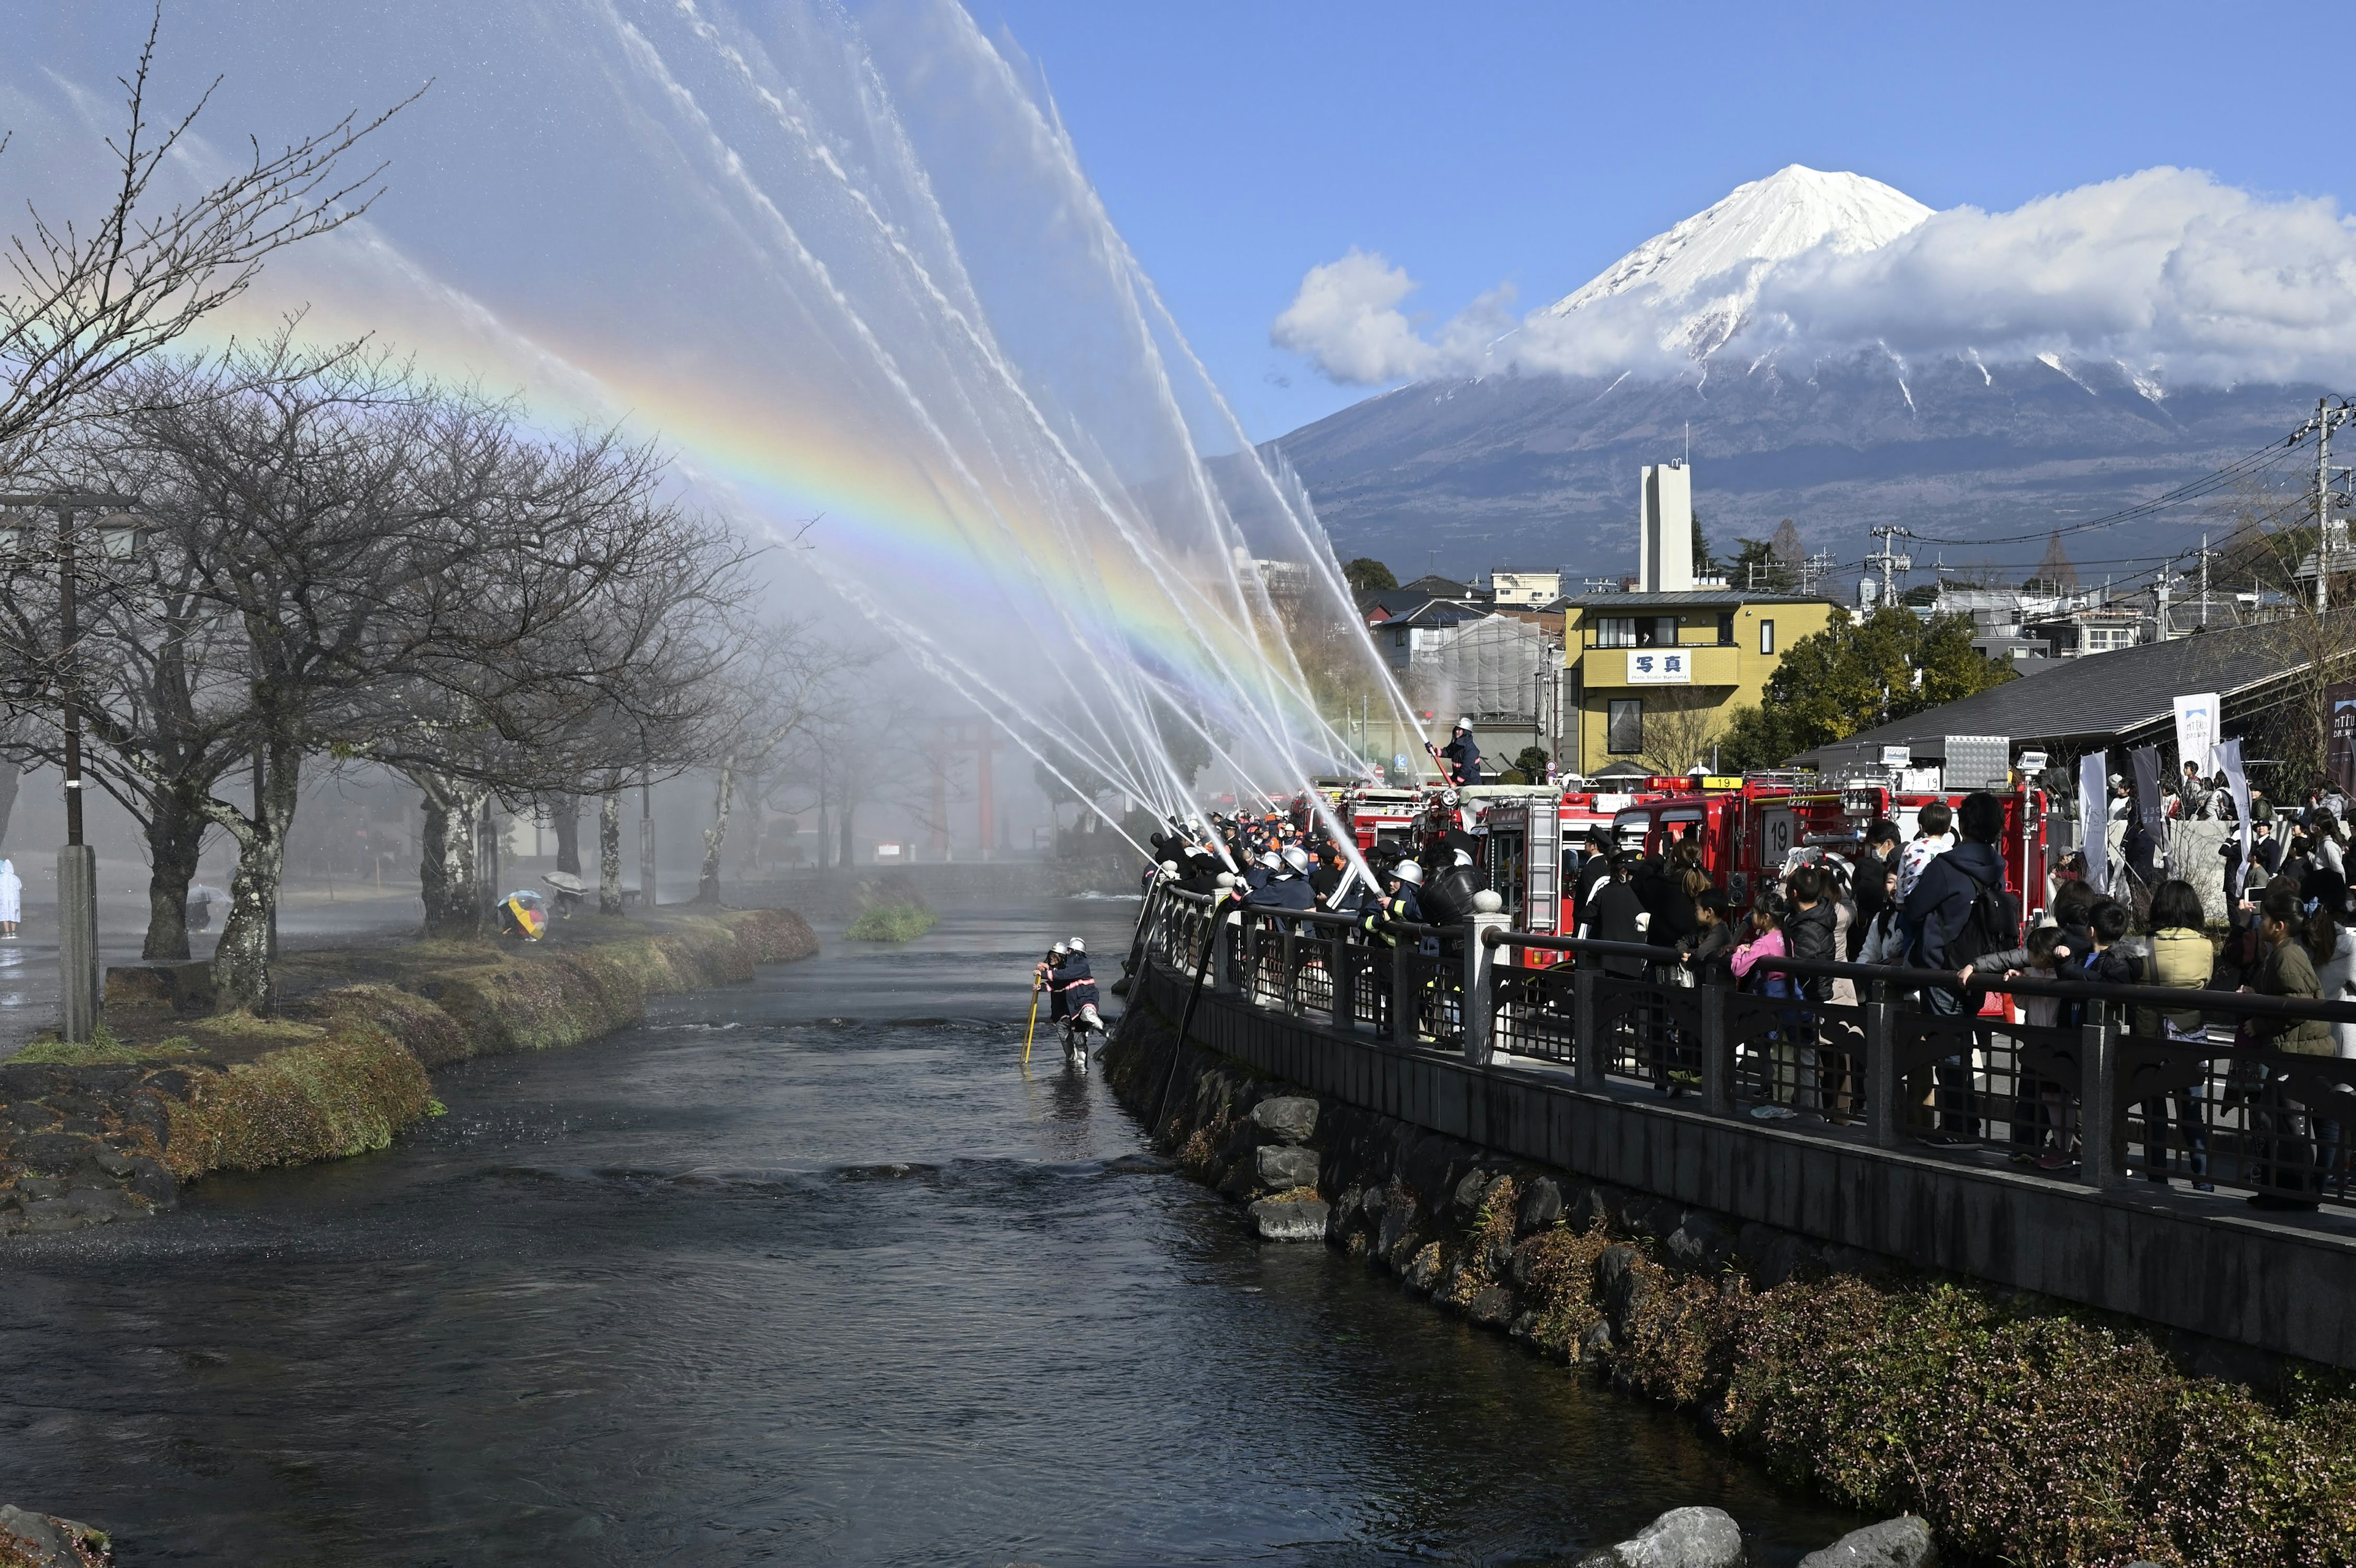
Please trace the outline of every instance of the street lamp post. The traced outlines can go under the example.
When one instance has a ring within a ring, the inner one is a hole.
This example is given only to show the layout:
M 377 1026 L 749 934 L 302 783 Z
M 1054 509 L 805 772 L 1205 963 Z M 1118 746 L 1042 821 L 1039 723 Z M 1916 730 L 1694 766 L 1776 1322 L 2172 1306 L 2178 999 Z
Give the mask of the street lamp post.
M 56 557 L 59 570 L 59 681 L 67 844 L 59 851 L 57 866 L 60 990 L 59 1037 L 69 1043 L 87 1043 L 94 1031 L 101 997 L 94 850 L 84 842 L 80 706 L 79 700 L 79 624 L 76 513 L 105 508 L 111 513 L 97 525 L 102 555 L 112 558 L 129 557 L 136 548 L 139 529 L 123 510 L 136 505 L 134 498 L 102 493 L 48 492 L 0 496 L 0 506 L 49 509 L 56 515 Z M 11 528 L 20 546 L 29 529 Z

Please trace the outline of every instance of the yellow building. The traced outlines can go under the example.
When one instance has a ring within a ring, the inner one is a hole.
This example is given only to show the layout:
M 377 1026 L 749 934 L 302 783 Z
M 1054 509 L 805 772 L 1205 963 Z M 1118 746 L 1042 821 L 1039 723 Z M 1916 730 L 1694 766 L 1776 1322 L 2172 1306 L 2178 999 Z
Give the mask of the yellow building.
M 1561 765 L 1590 777 L 1605 772 L 1681 772 L 1710 763 L 1709 745 L 1740 707 L 1759 703 L 1767 680 L 1794 640 L 1826 629 L 1836 605 L 1821 596 L 1705 586 L 1660 592 L 1602 592 L 1564 600 L 1564 649 L 1569 674 Z

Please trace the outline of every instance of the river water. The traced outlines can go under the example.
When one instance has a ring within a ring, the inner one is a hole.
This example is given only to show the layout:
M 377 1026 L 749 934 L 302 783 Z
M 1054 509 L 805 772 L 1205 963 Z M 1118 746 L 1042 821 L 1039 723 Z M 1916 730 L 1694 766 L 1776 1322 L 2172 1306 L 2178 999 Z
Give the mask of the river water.
M 0 1255 L 0 1497 L 114 1530 L 123 1563 L 1558 1563 L 1627 1534 L 1669 1506 L 1711 1502 L 1742 1520 L 1759 1563 L 1786 1564 L 1858 1521 L 1780 1491 L 1677 1416 L 1612 1394 L 1407 1298 L 1387 1280 L 1323 1247 L 1258 1247 L 1225 1202 L 1150 1163 L 1138 1128 L 1095 1076 L 1067 1077 L 1050 1041 L 1019 1070 L 1028 962 L 1048 936 L 1080 930 L 1109 955 L 1136 904 L 1075 901 L 992 917 L 958 917 L 896 953 L 841 944 L 743 987 L 660 1001 L 646 1028 L 576 1051 L 473 1063 L 439 1080 L 448 1111 L 375 1157 L 202 1184 L 177 1213 L 141 1226 L 13 1243 Z

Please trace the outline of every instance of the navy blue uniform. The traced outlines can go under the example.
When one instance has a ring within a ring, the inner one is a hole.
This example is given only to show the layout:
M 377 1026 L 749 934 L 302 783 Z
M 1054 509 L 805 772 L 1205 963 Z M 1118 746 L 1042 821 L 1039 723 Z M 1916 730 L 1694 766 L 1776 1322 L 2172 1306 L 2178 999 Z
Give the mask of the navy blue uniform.
M 1482 781 L 1482 753 L 1472 734 L 1468 732 L 1453 736 L 1448 744 L 1440 749 L 1440 755 L 1450 763 L 1459 785 L 1479 784 Z
M 1273 875 L 1245 899 L 1247 907 L 1307 912 L 1313 908 L 1314 893 L 1309 882 L 1298 875 L 1287 872 Z
M 1066 1013 L 1076 1015 L 1083 1007 L 1093 1007 L 1098 1004 L 1098 988 L 1087 956 L 1081 953 L 1072 953 L 1056 974 L 1058 993 Z

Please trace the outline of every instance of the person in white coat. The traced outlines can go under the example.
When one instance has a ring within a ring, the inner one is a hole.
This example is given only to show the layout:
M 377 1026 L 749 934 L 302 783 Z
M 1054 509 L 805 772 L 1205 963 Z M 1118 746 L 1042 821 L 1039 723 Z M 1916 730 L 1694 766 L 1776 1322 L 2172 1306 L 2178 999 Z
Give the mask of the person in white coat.
M 14 869 L 12 860 L 0 859 L 0 940 L 13 941 L 18 938 L 21 915 L 22 881 Z

